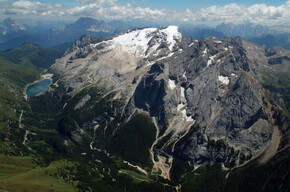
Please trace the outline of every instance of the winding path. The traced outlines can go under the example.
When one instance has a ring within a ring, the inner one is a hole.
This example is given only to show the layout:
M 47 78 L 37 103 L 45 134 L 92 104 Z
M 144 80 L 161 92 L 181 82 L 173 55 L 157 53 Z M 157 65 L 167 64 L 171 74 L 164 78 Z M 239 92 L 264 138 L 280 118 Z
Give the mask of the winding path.
M 23 127 L 21 123 L 23 114 L 23 110 L 21 110 L 21 113 L 19 117 L 19 128 L 23 129 Z

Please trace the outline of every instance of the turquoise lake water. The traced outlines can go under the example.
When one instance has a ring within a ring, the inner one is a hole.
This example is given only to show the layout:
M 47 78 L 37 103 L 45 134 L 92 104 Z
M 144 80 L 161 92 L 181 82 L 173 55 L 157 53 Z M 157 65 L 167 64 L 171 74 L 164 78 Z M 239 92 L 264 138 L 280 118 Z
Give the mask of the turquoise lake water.
M 27 88 L 26 93 L 28 97 L 35 96 L 44 91 L 50 90 L 49 89 L 51 82 L 51 80 L 49 79 L 45 79 L 32 85 Z

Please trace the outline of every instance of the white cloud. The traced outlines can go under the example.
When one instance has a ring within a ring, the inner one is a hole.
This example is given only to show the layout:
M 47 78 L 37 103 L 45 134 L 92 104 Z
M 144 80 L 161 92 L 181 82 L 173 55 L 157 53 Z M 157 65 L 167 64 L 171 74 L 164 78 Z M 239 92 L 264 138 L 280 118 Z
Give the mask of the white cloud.
M 0 11 L 0 17 L 4 18 L 10 15 L 31 17 L 57 18 L 61 16 L 62 19 L 68 18 L 72 18 L 76 19 L 81 16 L 88 16 L 100 19 L 105 19 L 109 20 L 116 19 L 139 19 L 159 21 L 163 22 L 165 21 L 195 23 L 206 24 L 210 24 L 214 25 L 223 22 L 229 22 L 238 23 L 249 22 L 267 25 L 278 24 L 290 24 L 290 0 L 279 6 L 269 6 L 265 4 L 256 4 L 249 6 L 234 3 L 223 6 L 212 6 L 195 11 L 188 9 L 182 12 L 178 12 L 174 10 L 162 9 L 154 9 L 147 7 L 139 7 L 138 5 L 130 3 L 126 4 L 122 4 L 118 3 L 118 0 L 78 0 L 78 1 L 86 4 L 71 8 L 65 7 L 59 3 L 58 4 L 44 3 L 26 0 L 22 0 L 11 2 L 0 0 L 1 4 Z
M 201 23 L 201 22 L 205 22 L 214 24 L 218 22 L 230 22 L 237 23 L 250 22 L 264 24 L 268 25 L 280 23 L 281 24 L 285 23 L 286 24 L 290 22 L 290 1 L 288 0 L 286 3 L 276 7 L 274 6 L 268 6 L 264 4 L 256 4 L 251 6 L 247 6 L 233 3 L 234 4 L 230 4 L 223 6 L 211 6 L 200 10 L 196 12 L 192 12 L 188 9 L 183 15 L 183 19 L 189 22 L 194 21 Z
M 4 5 L 4 10 L 0 9 L 0 13 L 1 15 L 2 10 L 4 15 L 17 15 L 21 17 L 22 16 L 60 16 L 64 15 L 62 10 L 63 8 L 64 7 L 60 4 L 45 4 L 38 2 L 34 2 L 23 0 L 19 0 L 21 1 L 16 1 L 12 3 L 5 6 Z
M 102 7 L 98 4 L 88 4 L 90 5 L 86 5 L 79 7 L 72 8 L 67 10 L 67 13 L 73 16 L 90 16 L 99 18 L 112 20 L 115 19 L 161 19 L 161 18 L 166 16 L 166 11 L 164 10 L 145 8 L 137 7 L 130 5 L 132 4 L 122 5 L 116 5 L 108 7 Z
M 95 4 L 101 5 L 106 4 L 112 5 L 116 4 L 118 0 L 76 0 L 82 3 Z

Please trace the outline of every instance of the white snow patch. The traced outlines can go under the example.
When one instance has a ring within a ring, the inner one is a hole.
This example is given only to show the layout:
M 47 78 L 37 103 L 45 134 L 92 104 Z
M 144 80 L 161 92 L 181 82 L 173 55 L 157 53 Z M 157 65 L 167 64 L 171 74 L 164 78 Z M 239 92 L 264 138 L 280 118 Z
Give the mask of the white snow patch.
M 214 59 L 216 56 L 217 55 L 212 55 L 214 56 L 210 56 L 208 62 L 207 63 L 207 67 L 208 67 L 213 63 Z
M 236 77 L 237 77 L 237 75 L 233 73 L 231 73 L 231 76 Z
M 226 50 L 224 51 L 228 51 L 228 48 L 227 47 L 223 48 Z
M 182 77 L 186 78 L 186 72 L 184 72 L 182 76 Z
M 181 97 L 185 98 L 185 88 L 181 87 Z
M 187 80 L 186 73 L 185 71 L 182 75 L 183 79 L 184 77 L 187 82 Z
M 167 36 L 167 43 L 168 41 L 170 45 L 169 48 L 171 51 L 174 46 L 176 42 L 176 39 L 181 39 L 182 37 L 181 33 L 179 31 L 177 26 L 170 26 L 165 29 L 161 30 L 161 32 L 165 33 Z
M 111 44 L 110 48 L 121 47 L 122 47 L 122 49 L 128 52 L 137 56 L 145 56 L 145 53 L 148 48 L 148 44 L 149 42 L 152 38 L 154 34 L 153 32 L 154 32 L 158 29 L 156 28 L 147 28 L 145 29 L 132 31 L 119 36 L 114 38 L 113 39 L 108 41 Z
M 187 116 L 186 114 L 187 112 L 184 104 L 182 103 L 177 106 L 177 110 L 181 112 L 183 120 L 186 120 L 184 121 L 189 122 L 194 121 L 194 120 L 191 116 Z
M 214 42 L 217 43 L 219 44 L 223 42 L 219 40 Z
M 175 80 L 173 80 L 169 79 L 168 85 L 171 90 L 172 90 L 176 88 L 176 85 Z
M 188 117 L 186 115 L 186 109 L 185 108 L 181 111 L 183 118 L 184 118 Z
M 224 76 L 220 75 L 219 77 L 218 75 L 218 80 L 222 82 L 223 84 L 228 85 L 229 83 L 229 78 L 226 76 Z
M 182 103 L 177 106 L 177 110 L 179 111 L 186 106 Z
M 180 54 L 183 50 L 184 49 L 179 49 L 178 51 Z
M 209 49 L 205 48 L 205 50 L 203 52 L 203 57 L 207 54 L 207 50 Z

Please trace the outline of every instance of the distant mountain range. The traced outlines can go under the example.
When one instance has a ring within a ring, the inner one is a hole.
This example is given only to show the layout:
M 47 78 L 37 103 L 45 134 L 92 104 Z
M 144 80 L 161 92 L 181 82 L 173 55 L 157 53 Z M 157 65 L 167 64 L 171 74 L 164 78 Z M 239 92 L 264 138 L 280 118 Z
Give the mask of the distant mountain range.
M 260 25 L 250 23 L 244 24 L 240 24 L 236 25 L 232 23 L 221 23 L 221 24 L 216 26 L 214 29 L 216 31 L 222 33 L 226 36 L 231 36 L 250 37 L 256 37 L 261 36 L 265 34 L 270 34 L 277 33 L 273 30 L 272 30 L 268 27 Z
M 0 50 L 3 50 L 13 48 L 19 46 L 25 42 L 32 42 L 44 47 L 55 47 L 60 48 L 64 50 L 68 48 L 79 38 L 84 35 L 91 34 L 99 36 L 107 37 L 127 30 L 132 27 L 121 21 L 117 21 L 107 22 L 85 17 L 82 17 L 75 22 L 61 27 L 53 28 L 43 31 L 34 31 L 36 30 L 28 27 L 26 29 L 19 21 L 15 20 L 9 18 L 5 19 L 0 29 L 1 33 L 0 38 Z
M 223 23 L 218 25 L 214 28 L 198 27 L 182 27 L 181 30 L 185 36 L 191 36 L 196 39 L 214 37 L 221 38 L 238 36 L 246 40 L 261 46 L 264 45 L 270 48 L 272 48 L 276 46 L 280 46 L 287 49 L 290 49 L 290 33 L 284 32 L 280 32 L 276 30 L 269 27 L 264 26 L 250 23 L 244 24 L 238 24 L 238 25 L 231 23 Z
M 58 49 L 65 50 L 71 46 L 77 39 L 84 35 L 93 35 L 107 37 L 123 32 L 125 32 L 129 29 L 139 27 L 148 27 L 148 23 L 136 22 L 131 22 L 115 21 L 107 22 L 87 17 L 81 17 L 76 22 L 64 25 L 60 27 L 53 27 L 49 29 L 44 29 L 43 26 L 36 27 L 27 26 L 14 19 L 9 18 L 5 19 L 0 27 L 0 50 L 10 49 L 19 46 L 25 42 L 32 42 L 44 47 L 53 47 Z M 223 38 L 228 37 L 239 36 L 246 40 L 260 45 L 264 45 L 270 48 L 277 46 L 280 46 L 287 49 L 290 49 L 290 33 L 284 32 L 278 32 L 277 30 L 264 26 L 250 23 L 244 24 L 223 23 L 218 25 L 214 28 L 210 28 L 205 26 L 180 26 L 180 29 L 184 36 L 190 36 L 197 39 L 212 37 Z M 156 27 L 154 24 L 150 25 Z

